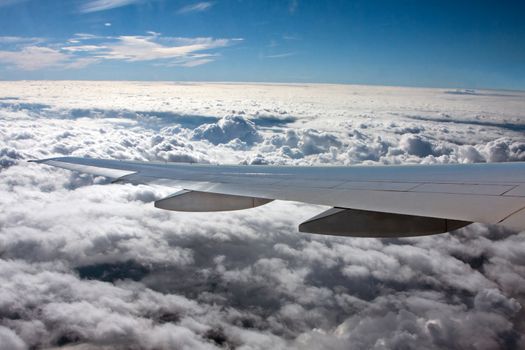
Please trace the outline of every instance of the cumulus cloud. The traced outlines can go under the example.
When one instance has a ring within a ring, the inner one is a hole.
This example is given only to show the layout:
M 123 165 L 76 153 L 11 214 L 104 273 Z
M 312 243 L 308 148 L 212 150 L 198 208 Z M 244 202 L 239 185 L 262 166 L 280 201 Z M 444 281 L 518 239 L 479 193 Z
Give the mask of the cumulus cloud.
M 410 155 L 414 155 L 420 157 L 424 157 L 435 154 L 433 150 L 432 145 L 429 141 L 418 135 L 408 134 L 404 134 L 400 140 L 400 147 Z
M 427 237 L 383 240 L 311 235 L 297 232 L 297 224 L 325 209 L 317 206 L 276 201 L 262 207 L 231 213 L 178 213 L 154 209 L 150 202 L 177 191 L 171 188 L 110 184 L 109 180 L 25 162 L 29 159 L 66 155 L 142 160 L 251 164 L 363 164 L 446 163 L 524 160 L 525 145 L 521 132 L 469 123 L 483 112 L 489 122 L 496 125 L 501 117 L 518 124 L 525 98 L 504 96 L 505 103 L 514 98 L 517 109 L 500 116 L 497 96 L 478 95 L 475 102 L 460 95 L 444 101 L 439 90 L 370 87 L 94 82 L 1 82 L 0 91 L 0 344 L 10 349 L 66 347 L 75 348 L 208 349 L 227 348 L 288 349 L 519 349 L 525 346 L 523 322 L 525 295 L 525 232 L 514 232 L 501 227 L 475 224 L 448 234 Z M 411 117 L 428 113 L 428 105 L 439 105 L 439 110 L 417 122 Z M 434 121 L 444 113 L 460 123 Z M 295 96 L 283 102 L 282 96 Z
M 262 139 L 262 137 L 256 129 L 254 123 L 241 116 L 228 115 L 222 118 L 216 123 L 208 124 L 204 124 L 195 129 L 193 132 L 192 138 L 196 140 L 207 140 L 215 145 L 220 144 L 227 143 L 234 140 L 238 140 L 247 144 L 251 144 Z

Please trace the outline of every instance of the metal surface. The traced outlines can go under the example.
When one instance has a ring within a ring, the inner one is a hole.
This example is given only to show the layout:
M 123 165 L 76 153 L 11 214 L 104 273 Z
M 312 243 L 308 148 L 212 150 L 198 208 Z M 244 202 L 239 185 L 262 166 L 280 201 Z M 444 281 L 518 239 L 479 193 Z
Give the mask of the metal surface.
M 525 163 L 387 166 L 321 167 L 259 166 L 229 166 L 171 163 L 121 161 L 65 157 L 38 161 L 46 164 L 101 175 L 102 170 L 111 177 L 124 174 L 117 179 L 126 182 L 168 186 L 193 191 L 270 200 L 275 199 L 286 200 L 368 211 L 471 222 L 479 222 L 493 224 L 500 223 L 518 229 L 525 229 L 522 211 L 525 207 Z M 207 205 L 193 205 L 191 210 L 204 209 Z M 209 205 L 210 210 L 217 207 L 217 201 Z M 200 200 L 205 201 L 204 196 Z
M 52 160 L 48 160 L 43 163 L 53 166 L 63 168 L 69 170 L 83 172 L 95 175 L 108 177 L 111 178 L 119 178 L 128 175 L 132 174 L 136 171 L 130 171 L 123 169 L 114 168 L 108 167 L 103 167 L 80 164 Z M 39 163 L 42 163 L 42 161 L 35 161 Z
M 267 199 L 213 193 L 183 190 L 163 199 L 155 201 L 154 206 L 161 209 L 176 211 L 199 212 L 222 211 L 229 211 L 253 208 L 259 206 L 266 204 L 272 201 Z
M 376 181 L 375 182 L 369 181 L 348 181 L 336 187 L 338 188 L 343 189 L 368 190 L 389 191 L 407 191 L 421 184 L 422 183 L 410 182 L 398 182 Z
M 500 223 L 508 227 L 510 227 L 522 230 L 523 229 L 525 229 L 525 209 L 522 209 L 510 215 L 501 222 Z
M 472 222 L 459 221 L 426 217 L 395 214 L 340 208 L 332 208 L 318 215 L 299 225 L 299 232 L 358 237 L 402 237 L 428 235 L 437 234 L 452 231 L 470 224 Z
M 500 195 L 514 188 L 516 186 L 510 185 L 479 184 L 452 184 L 430 183 L 426 183 L 417 186 L 409 191 L 416 192 L 423 192 L 444 193 L 463 194 L 486 195 Z
M 525 197 L 525 184 L 521 184 L 523 185 L 517 186 L 511 190 L 503 194 L 506 196 L 520 196 Z

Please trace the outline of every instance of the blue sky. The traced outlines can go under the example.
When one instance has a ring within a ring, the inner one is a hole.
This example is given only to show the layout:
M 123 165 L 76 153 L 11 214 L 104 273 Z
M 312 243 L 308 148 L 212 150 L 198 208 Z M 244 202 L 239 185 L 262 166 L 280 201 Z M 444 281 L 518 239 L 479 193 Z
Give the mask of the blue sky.
M 224 0 L 208 1 L 118 0 L 55 1 L 47 0 L 0 0 L 0 79 L 188 80 L 205 81 L 322 82 L 440 87 L 525 89 L 525 1 L 384 1 Z

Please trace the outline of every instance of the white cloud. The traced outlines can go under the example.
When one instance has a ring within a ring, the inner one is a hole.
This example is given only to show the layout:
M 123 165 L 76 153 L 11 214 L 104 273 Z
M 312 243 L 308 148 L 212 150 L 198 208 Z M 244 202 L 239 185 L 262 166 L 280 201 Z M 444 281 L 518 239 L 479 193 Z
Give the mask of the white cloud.
M 191 60 L 179 64 L 180 66 L 187 67 L 194 67 L 202 65 L 213 62 L 214 60 L 210 58 L 199 58 Z
M 264 56 L 267 58 L 284 58 L 293 56 L 297 53 L 293 52 L 287 52 L 285 53 L 275 54 Z
M 195 12 L 201 12 L 205 11 L 209 9 L 213 6 L 213 2 L 200 2 L 192 4 L 186 5 L 179 9 L 178 13 L 183 14 L 185 14 Z
M 89 13 L 101 11 L 108 10 L 125 6 L 136 3 L 138 3 L 143 0 L 90 0 L 83 4 L 80 8 L 80 12 L 85 13 Z
M 27 46 L 18 51 L 0 51 L 0 62 L 20 69 L 29 71 L 47 68 L 55 68 L 60 67 L 70 60 L 70 56 L 55 49 L 38 46 Z
M 62 47 L 62 50 L 70 52 L 96 52 L 102 50 L 106 49 L 105 48 L 104 46 L 94 45 L 75 45 L 73 46 L 66 46 Z
M 26 346 L 24 342 L 15 332 L 8 328 L 0 326 L 0 344 L 2 344 L 2 347 L 6 349 L 15 350 L 25 350 Z
M 14 44 L 33 43 L 37 43 L 45 41 L 45 39 L 36 37 L 29 37 L 9 36 L 0 36 L 0 44 Z
M 169 349 L 182 347 L 210 349 L 220 348 L 303 349 L 413 348 L 425 349 L 525 347 L 521 317 L 525 292 L 525 232 L 517 233 L 498 226 L 473 225 L 449 234 L 398 240 L 363 239 L 300 234 L 296 224 L 320 212 L 325 208 L 277 201 L 248 211 L 224 213 L 177 213 L 155 209 L 149 201 L 171 193 L 172 189 L 110 184 L 107 180 L 25 162 L 29 159 L 65 155 L 145 160 L 239 163 L 302 164 L 403 163 L 525 160 L 523 132 L 508 129 L 509 120 L 518 123 L 525 105 L 524 93 L 500 92 L 506 96 L 463 96 L 450 100 L 440 90 L 338 85 L 296 85 L 34 81 L 30 82 L 0 82 L 0 265 L 0 342 L 15 349 L 64 347 Z M 494 127 L 467 124 L 481 114 Z M 443 123 L 432 120 L 445 114 L 456 123 Z M 412 116 L 426 116 L 427 120 L 413 120 Z
M 262 137 L 255 127 L 254 123 L 240 116 L 229 115 L 222 118 L 216 123 L 204 124 L 193 130 L 192 139 L 200 140 L 204 139 L 216 145 L 226 143 L 236 139 L 247 144 L 252 144 L 262 139 Z
M 74 35 L 74 39 L 77 40 L 87 40 L 102 39 L 106 38 L 106 37 L 95 35 L 88 33 L 75 33 Z
M 70 62 L 61 67 L 61 68 L 66 69 L 81 69 L 93 64 L 95 64 L 101 62 L 101 60 L 96 58 L 88 57 L 79 57 L 81 58 L 76 58 Z
M 424 138 L 418 135 L 408 134 L 403 134 L 400 140 L 400 147 L 410 155 L 415 155 L 421 157 L 425 157 L 434 154 L 433 147 L 432 143 Z
M 200 38 L 172 38 L 178 45 L 171 46 L 162 44 L 155 41 L 156 36 L 120 36 L 116 42 L 104 44 L 93 51 L 102 51 L 97 53 L 95 57 L 114 60 L 123 60 L 131 62 L 187 57 L 196 52 L 208 50 L 223 47 L 230 45 L 232 41 L 228 39 Z M 171 41 L 168 37 L 165 41 Z
M 147 36 L 134 36 L 102 37 L 84 33 L 79 33 L 65 43 L 59 44 L 50 42 L 49 46 L 35 46 L 35 38 L 0 37 L 0 44 L 7 44 L 20 43 L 15 49 L 5 50 L 0 50 L 0 61 L 9 66 L 24 70 L 34 70 L 50 68 L 60 68 L 64 69 L 77 68 L 83 68 L 91 64 L 102 62 L 106 60 L 118 60 L 130 62 L 155 61 L 159 64 L 170 66 L 194 67 L 212 62 L 218 54 L 209 51 L 233 45 L 243 39 L 231 39 L 204 37 L 192 38 L 170 37 L 162 37 L 159 33 L 149 32 Z

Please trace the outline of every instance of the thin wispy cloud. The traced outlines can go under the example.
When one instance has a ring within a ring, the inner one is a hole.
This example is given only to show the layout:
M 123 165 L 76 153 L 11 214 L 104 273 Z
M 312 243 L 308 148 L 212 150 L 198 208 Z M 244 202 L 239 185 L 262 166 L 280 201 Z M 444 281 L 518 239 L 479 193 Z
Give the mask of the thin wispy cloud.
M 65 67 L 70 59 L 70 56 L 58 50 L 50 48 L 37 46 L 27 46 L 18 51 L 0 51 L 0 62 L 12 67 L 27 71 L 31 71 L 46 68 L 61 67 L 59 66 Z
M 32 43 L 36 43 L 45 41 L 45 39 L 44 38 L 34 37 L 30 37 L 10 36 L 0 36 L 0 44 L 15 44 Z
M 89 13 L 101 11 L 108 10 L 129 5 L 135 3 L 141 2 L 141 0 L 91 0 L 81 6 L 79 10 L 83 13 Z
M 286 52 L 288 53 L 283 53 L 270 55 L 264 56 L 267 58 L 284 58 L 296 55 L 296 53 L 294 52 Z
M 14 5 L 20 3 L 28 1 L 26 0 L 0 0 L 0 7 L 4 7 Z
M 104 47 L 103 46 L 91 45 L 77 45 L 73 46 L 67 46 L 62 48 L 62 50 L 69 52 L 95 52 L 104 49 Z
M 159 33 L 150 32 L 146 36 L 133 36 L 103 37 L 82 33 L 77 34 L 64 43 L 50 42 L 48 46 L 38 45 L 31 41 L 16 37 L 0 37 L 0 46 L 5 40 L 8 49 L 0 50 L 0 62 L 11 68 L 15 68 L 20 70 L 31 71 L 49 68 L 64 69 L 83 68 L 91 64 L 107 61 L 142 62 L 153 62 L 157 65 L 190 67 L 194 67 L 212 62 L 219 54 L 210 51 L 226 47 L 235 44 L 243 39 L 233 39 L 202 37 L 198 38 L 164 37 Z
M 92 34 L 88 33 L 75 33 L 74 36 L 75 37 L 71 40 L 86 40 L 103 39 L 107 37 Z
M 122 36 L 117 38 L 116 42 L 106 43 L 99 46 L 93 50 L 97 57 L 112 60 L 121 60 L 130 62 L 173 59 L 174 58 L 191 57 L 196 52 L 208 50 L 223 47 L 230 45 L 233 41 L 229 39 L 199 38 L 159 38 L 156 36 Z M 163 40 L 166 44 L 161 43 Z
M 213 2 L 198 2 L 198 3 L 187 5 L 179 9 L 178 13 L 181 14 L 185 14 L 195 12 L 200 12 L 205 11 L 209 9 L 213 6 Z
M 218 55 L 214 54 L 195 54 L 189 57 L 184 57 L 176 60 L 172 60 L 168 63 L 157 64 L 160 66 L 175 67 L 185 67 L 190 68 L 200 66 L 209 63 L 213 62 Z
M 285 34 L 281 37 L 285 40 L 300 40 L 300 37 L 296 35 L 294 35 Z
M 12 68 L 27 71 L 33 71 L 52 68 L 61 69 L 79 69 L 95 63 L 99 62 L 99 59 L 95 57 L 77 57 L 69 53 L 57 49 L 39 46 L 27 46 L 18 51 L 0 51 L 0 62 Z

